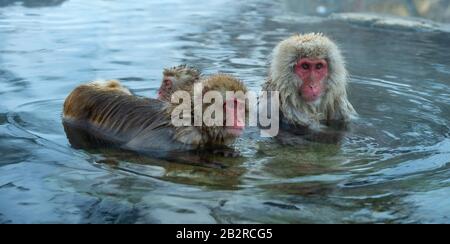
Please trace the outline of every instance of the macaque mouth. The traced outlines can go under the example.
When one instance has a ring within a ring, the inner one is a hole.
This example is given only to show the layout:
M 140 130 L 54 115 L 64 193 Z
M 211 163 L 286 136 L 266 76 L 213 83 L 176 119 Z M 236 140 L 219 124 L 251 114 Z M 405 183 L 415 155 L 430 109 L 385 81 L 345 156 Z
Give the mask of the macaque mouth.
M 226 130 L 227 133 L 237 137 L 243 134 L 243 130 L 244 132 L 243 128 L 239 128 L 239 129 L 227 127 Z
M 299 77 L 302 82 L 299 85 L 298 91 L 304 101 L 309 102 L 313 102 L 317 100 L 321 97 L 324 92 L 325 88 L 325 81 L 328 75 L 328 64 L 325 59 L 311 58 L 302 58 L 294 65 L 294 70 L 295 74 Z
M 172 88 L 172 84 L 173 84 L 172 80 L 168 79 L 164 79 L 161 85 L 159 90 L 158 91 L 158 99 L 161 99 L 165 97 L 169 92 Z
M 310 95 L 304 96 L 303 95 L 303 99 L 307 102 L 315 102 L 317 100 L 321 97 L 321 94 L 319 93 L 315 93 L 313 90 Z
M 157 98 L 160 99 L 166 99 L 167 97 L 166 93 L 161 89 L 158 91 Z
M 239 101 L 235 98 L 234 100 L 231 100 L 224 102 L 224 120 L 225 128 L 226 132 L 235 136 L 238 136 L 242 134 L 244 130 L 245 126 L 245 104 Z

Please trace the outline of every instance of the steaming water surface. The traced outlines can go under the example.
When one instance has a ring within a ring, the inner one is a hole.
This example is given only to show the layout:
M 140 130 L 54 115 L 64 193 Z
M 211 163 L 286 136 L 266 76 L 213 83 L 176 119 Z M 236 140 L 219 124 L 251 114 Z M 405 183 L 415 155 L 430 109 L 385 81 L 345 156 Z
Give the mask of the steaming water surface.
M 37 6 L 27 1 L 0 1 L 0 223 L 318 223 L 365 223 L 382 222 L 405 223 L 450 223 L 450 34 L 446 25 L 429 21 L 360 14 L 337 14 L 309 17 L 288 6 L 290 1 L 231 3 L 227 1 L 204 2 L 171 0 L 160 3 L 141 1 L 43 1 Z M 155 97 L 163 67 L 186 63 L 197 65 L 204 73 L 225 72 L 239 76 L 251 90 L 258 91 L 267 74 L 267 61 L 273 47 L 282 39 L 296 32 L 324 32 L 340 44 L 352 79 L 349 88 L 350 99 L 360 116 L 340 146 L 311 143 L 295 146 L 283 146 L 271 141 L 261 140 L 250 132 L 236 143 L 242 154 L 240 158 L 213 157 L 222 167 L 183 164 L 154 159 L 113 150 L 84 151 L 71 148 L 61 124 L 62 103 L 69 92 L 78 84 L 98 78 L 116 78 L 141 96 Z

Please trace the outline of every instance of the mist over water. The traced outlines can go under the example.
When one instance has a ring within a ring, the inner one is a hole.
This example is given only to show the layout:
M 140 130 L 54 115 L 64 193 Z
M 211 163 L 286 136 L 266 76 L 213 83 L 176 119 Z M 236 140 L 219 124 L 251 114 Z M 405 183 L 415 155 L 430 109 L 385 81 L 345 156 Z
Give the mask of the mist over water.
M 341 1 L 333 6 L 330 1 L 255 1 L 235 2 L 223 1 L 205 2 L 172 0 L 159 3 L 142 1 L 51 1 L 0 1 L 0 223 L 380 223 L 450 223 L 450 36 L 447 12 L 449 7 L 448 1 L 437 1 L 439 5 L 418 5 L 412 1 Z M 323 32 L 337 42 L 345 55 L 350 76 L 349 98 L 360 115 L 340 145 L 309 143 L 293 146 L 285 146 L 259 136 L 250 129 L 235 145 L 243 157 L 235 158 L 210 157 L 221 165 L 184 164 L 155 159 L 115 150 L 77 150 L 70 147 L 61 122 L 62 105 L 66 96 L 79 84 L 96 79 L 118 79 L 138 95 L 154 98 L 161 81 L 163 68 L 185 63 L 197 66 L 206 74 L 224 72 L 240 77 L 251 90 L 258 92 L 267 75 L 267 66 L 271 51 L 278 42 L 294 33 Z

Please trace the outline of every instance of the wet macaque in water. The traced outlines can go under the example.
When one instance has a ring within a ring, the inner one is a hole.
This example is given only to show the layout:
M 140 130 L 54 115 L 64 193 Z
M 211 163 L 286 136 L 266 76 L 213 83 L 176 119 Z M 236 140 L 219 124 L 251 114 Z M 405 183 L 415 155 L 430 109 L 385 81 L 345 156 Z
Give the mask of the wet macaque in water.
M 165 101 L 170 101 L 172 94 L 176 91 L 182 89 L 189 90 L 192 85 L 200 79 L 200 71 L 192 67 L 185 65 L 180 65 L 175 67 L 164 69 L 163 74 L 163 79 L 160 87 L 158 91 L 158 99 Z
M 188 96 L 189 101 L 185 101 L 181 104 L 167 102 L 156 99 L 144 98 L 133 95 L 117 81 L 94 82 L 78 86 L 65 100 L 63 114 L 63 123 L 70 142 L 75 148 L 91 147 L 93 145 L 118 147 L 122 149 L 146 153 L 151 153 L 163 156 L 167 153 L 171 152 L 224 147 L 232 143 L 242 132 L 245 126 L 241 123 L 245 118 L 247 110 L 242 111 L 241 101 L 234 97 L 229 98 L 224 96 L 226 91 L 235 92 L 241 91 L 245 94 L 246 88 L 242 82 L 229 75 L 213 75 L 196 82 L 202 87 L 200 95 L 196 94 L 196 86 L 192 86 L 188 91 L 184 91 Z M 206 112 L 209 108 L 208 103 L 202 103 L 203 96 L 206 96 L 208 91 L 215 91 L 222 95 L 220 107 L 225 109 L 221 123 L 207 126 L 202 118 L 194 123 L 178 126 L 173 123 L 173 115 L 184 103 L 190 110 L 186 113 L 181 113 L 181 117 L 189 122 L 194 120 L 196 108 L 193 106 L 199 106 L 200 112 Z M 232 121 L 227 121 L 228 117 L 225 113 L 232 114 Z M 200 98 L 200 105 L 193 100 Z M 237 106 L 228 106 L 232 104 Z
M 312 140 L 321 140 L 324 133 L 320 133 L 336 125 L 344 125 L 357 114 L 348 99 L 346 89 L 348 77 L 343 58 L 337 45 L 322 34 L 311 33 L 303 35 L 295 35 L 281 42 L 274 48 L 272 61 L 270 65 L 269 78 L 263 86 L 264 91 L 278 91 L 280 98 L 280 124 L 282 129 L 309 135 Z

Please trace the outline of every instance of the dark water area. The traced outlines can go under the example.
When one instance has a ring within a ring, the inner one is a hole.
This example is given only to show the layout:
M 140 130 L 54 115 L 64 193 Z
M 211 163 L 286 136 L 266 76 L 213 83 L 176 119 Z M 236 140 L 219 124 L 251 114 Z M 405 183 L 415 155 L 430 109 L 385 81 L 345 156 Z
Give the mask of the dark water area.
M 255 1 L 235 2 L 223 1 L 205 2 L 172 0 L 168 1 L 62 1 L 0 1 L 0 223 L 450 223 L 450 65 L 449 1 L 341 1 L 334 5 L 327 1 Z M 187 63 L 197 66 L 206 74 L 224 72 L 239 76 L 251 90 L 258 92 L 267 75 L 267 66 L 271 51 L 278 42 L 294 33 L 323 32 L 337 42 L 343 51 L 351 77 L 348 97 L 360 114 L 340 145 L 313 143 L 291 146 L 282 145 L 247 134 L 235 144 L 243 156 L 236 158 L 214 157 L 225 167 L 171 162 L 113 150 L 76 150 L 70 146 L 61 123 L 62 104 L 69 92 L 79 84 L 96 79 L 118 79 L 140 96 L 155 97 L 164 67 Z

